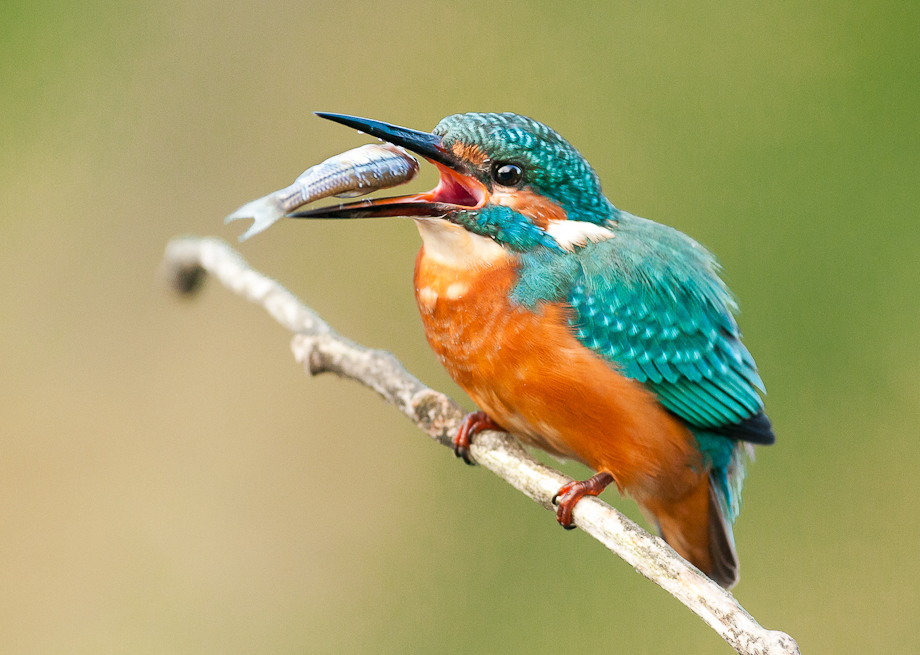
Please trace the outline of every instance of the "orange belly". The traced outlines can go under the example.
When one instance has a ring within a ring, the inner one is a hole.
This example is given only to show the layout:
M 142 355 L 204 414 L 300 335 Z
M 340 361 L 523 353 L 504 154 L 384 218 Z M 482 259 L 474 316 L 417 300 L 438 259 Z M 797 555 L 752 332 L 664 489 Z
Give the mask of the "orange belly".
M 652 394 L 640 384 L 618 373 L 598 356 L 578 342 L 568 327 L 569 309 L 560 303 L 542 305 L 534 312 L 508 302 L 517 274 L 509 258 L 500 258 L 485 265 L 459 267 L 436 257 L 427 256 L 424 245 L 417 258 L 415 274 L 416 297 L 428 341 L 452 377 L 491 418 L 527 443 L 560 457 L 579 460 L 593 469 L 610 473 L 621 489 L 640 501 L 680 499 L 698 487 L 707 474 L 690 430 L 663 409 Z

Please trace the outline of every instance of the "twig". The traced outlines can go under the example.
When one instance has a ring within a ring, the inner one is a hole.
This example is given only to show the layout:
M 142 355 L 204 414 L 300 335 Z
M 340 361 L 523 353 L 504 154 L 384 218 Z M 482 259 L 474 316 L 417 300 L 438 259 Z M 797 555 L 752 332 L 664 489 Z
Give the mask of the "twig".
M 187 237 L 173 240 L 167 247 L 162 271 L 179 293 L 193 293 L 209 273 L 232 291 L 263 307 L 280 323 L 295 333 L 292 343 L 293 354 L 312 376 L 328 371 L 370 387 L 410 418 L 417 426 L 442 445 L 449 445 L 464 413 L 459 405 L 442 393 L 430 389 L 409 373 L 391 353 L 366 348 L 340 335 L 277 282 L 250 268 L 240 255 L 220 239 Z M 573 511 L 574 523 L 687 606 L 729 643 L 737 652 L 746 655 L 799 654 L 796 642 L 788 634 L 764 629 L 738 604 L 734 597 L 680 557 L 662 539 L 651 535 L 598 498 L 584 497 Z M 550 499 L 562 485 L 572 480 L 529 456 L 515 438 L 505 433 L 488 431 L 478 434 L 470 453 L 476 461 L 549 510 L 554 510 Z

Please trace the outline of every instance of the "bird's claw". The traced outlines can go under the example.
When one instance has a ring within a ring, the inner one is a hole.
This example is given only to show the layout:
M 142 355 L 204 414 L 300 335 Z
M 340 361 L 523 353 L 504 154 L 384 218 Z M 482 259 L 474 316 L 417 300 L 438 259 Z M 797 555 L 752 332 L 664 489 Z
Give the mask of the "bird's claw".
M 557 508 L 557 522 L 566 530 L 573 530 L 577 528 L 572 519 L 572 510 L 574 506 L 573 502 L 570 506 L 563 501 Z M 551 504 L 556 505 L 562 489 L 551 498 Z
M 472 460 L 470 456 L 469 448 L 464 446 L 459 445 L 455 443 L 453 447 L 453 450 L 455 457 L 463 459 L 466 464 L 471 466 L 475 464 Z
M 462 458 L 467 465 L 473 465 L 475 464 L 470 455 L 470 446 L 472 442 L 472 438 L 479 432 L 486 430 L 498 430 L 502 432 L 503 428 L 494 422 L 485 412 L 477 411 L 466 415 L 461 422 L 456 435 L 452 440 L 453 450 L 456 457 Z
M 551 499 L 552 505 L 557 505 L 556 514 L 557 521 L 564 529 L 569 530 L 575 529 L 572 513 L 576 504 L 585 496 L 598 496 L 613 480 L 612 474 L 601 472 L 584 481 L 573 481 L 562 486 Z

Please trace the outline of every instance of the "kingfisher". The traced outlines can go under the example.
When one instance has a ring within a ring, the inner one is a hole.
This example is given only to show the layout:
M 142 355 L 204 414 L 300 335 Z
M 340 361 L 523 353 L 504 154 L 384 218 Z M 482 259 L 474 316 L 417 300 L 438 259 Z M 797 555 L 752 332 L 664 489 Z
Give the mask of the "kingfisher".
M 579 461 L 596 473 L 588 479 L 564 485 L 553 499 L 559 524 L 571 529 L 573 507 L 583 496 L 600 494 L 610 483 L 635 500 L 662 537 L 682 556 L 726 589 L 738 582 L 739 564 L 731 526 L 739 513 L 747 460 L 753 456 L 753 444 L 770 445 L 776 440 L 762 401 L 764 386 L 734 317 L 738 307 L 712 254 L 680 231 L 616 208 L 603 193 L 598 175 L 576 148 L 545 124 L 515 113 L 469 113 L 447 116 L 430 133 L 345 114 L 317 114 L 420 155 L 439 169 L 439 184 L 425 193 L 347 203 L 289 214 L 299 218 L 412 217 L 424 243 L 415 261 L 415 296 L 428 343 L 448 372 L 480 409 L 465 417 L 453 441 L 455 453 L 470 463 L 469 446 L 479 430 L 500 429 L 557 457 Z

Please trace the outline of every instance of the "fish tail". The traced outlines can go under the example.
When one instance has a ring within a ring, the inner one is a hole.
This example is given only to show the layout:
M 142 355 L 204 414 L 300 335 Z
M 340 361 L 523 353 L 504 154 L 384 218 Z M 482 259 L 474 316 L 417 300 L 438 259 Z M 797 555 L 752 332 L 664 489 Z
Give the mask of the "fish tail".
M 287 214 L 287 209 L 284 202 L 284 194 L 276 192 L 245 204 L 225 218 L 225 224 L 240 219 L 254 219 L 252 224 L 239 238 L 240 243 L 254 235 L 263 231 Z

